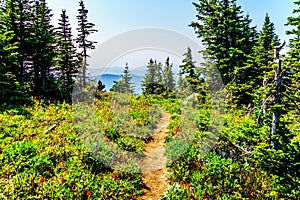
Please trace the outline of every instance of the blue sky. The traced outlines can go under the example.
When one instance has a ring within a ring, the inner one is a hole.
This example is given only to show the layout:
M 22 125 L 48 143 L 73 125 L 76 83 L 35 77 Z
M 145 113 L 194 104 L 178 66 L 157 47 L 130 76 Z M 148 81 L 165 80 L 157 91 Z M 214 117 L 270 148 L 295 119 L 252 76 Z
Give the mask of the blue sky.
M 195 21 L 196 12 L 192 2 L 197 2 L 197 0 L 97 0 L 84 0 L 85 4 L 89 11 L 88 17 L 89 21 L 95 23 L 99 32 L 92 35 L 91 39 L 96 40 L 100 46 L 102 43 L 115 36 L 128 31 L 144 28 L 159 28 L 172 30 L 182 34 L 196 41 L 200 41 L 196 37 L 192 28 L 188 26 L 194 19 Z M 273 23 L 275 24 L 276 32 L 280 37 L 282 41 L 286 40 L 287 43 L 289 38 L 285 35 L 285 31 L 289 28 L 283 25 L 287 22 L 287 17 L 292 15 L 292 12 L 295 7 L 292 0 L 237 0 L 237 3 L 242 6 L 242 10 L 247 14 L 248 13 L 253 21 L 253 25 L 257 26 L 259 30 L 262 26 L 266 13 L 268 13 Z M 73 34 L 76 35 L 76 30 L 77 22 L 76 18 L 79 0 L 70 0 L 64 1 L 52 0 L 48 0 L 48 4 L 54 14 L 53 23 L 56 24 L 62 9 L 66 9 L 73 27 Z
M 100 42 L 108 39 L 113 36 L 129 30 L 148 27 L 165 28 L 180 32 L 194 38 L 193 29 L 187 25 L 195 19 L 196 12 L 192 3 L 198 1 L 188 0 L 97 0 L 85 0 L 85 4 L 89 11 L 89 20 L 95 23 L 99 31 L 94 37 Z M 287 28 L 283 25 L 287 22 L 287 17 L 291 15 L 294 7 L 293 0 L 237 0 L 238 4 L 242 6 L 242 10 L 249 14 L 251 19 L 253 19 L 253 24 L 261 27 L 265 14 L 269 13 L 271 19 L 274 23 L 278 34 L 283 38 L 285 38 L 284 33 Z M 62 9 L 65 8 L 70 16 L 72 25 L 76 27 L 76 18 L 78 6 L 78 0 L 56 1 L 58 0 L 48 0 L 48 4 L 53 11 L 54 16 L 53 21 L 55 23 Z

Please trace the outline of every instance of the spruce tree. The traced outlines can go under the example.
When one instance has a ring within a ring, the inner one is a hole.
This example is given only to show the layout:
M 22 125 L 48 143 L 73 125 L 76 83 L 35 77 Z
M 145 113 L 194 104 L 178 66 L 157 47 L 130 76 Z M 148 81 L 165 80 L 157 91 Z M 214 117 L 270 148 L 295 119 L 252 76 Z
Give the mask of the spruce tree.
M 15 75 L 18 82 L 23 83 L 30 80 L 28 75 L 27 77 L 27 72 L 30 71 L 31 65 L 31 58 L 32 56 L 30 40 L 33 29 L 33 17 L 32 8 L 33 0 L 7 0 L 6 5 L 3 10 L 4 18 L 1 20 L 6 30 L 12 31 L 14 36 L 11 42 L 13 44 L 17 47 L 17 59 L 17 63 L 11 68 L 11 72 Z
M 182 65 L 178 66 L 180 67 L 180 74 L 183 75 L 184 75 L 184 79 L 186 79 L 186 80 L 192 88 L 193 91 L 196 92 L 197 92 L 197 82 L 198 78 L 196 74 L 196 69 L 195 62 L 193 61 L 191 49 L 188 46 L 187 52 L 183 54 L 184 58 L 182 62 Z
M 142 83 L 143 91 L 144 94 L 154 94 L 156 89 L 156 79 L 157 71 L 156 73 L 157 68 L 156 66 L 156 62 L 154 62 L 152 58 L 151 58 L 148 63 L 147 67 L 147 71 L 145 75 L 145 77 Z
M 114 81 L 114 84 L 110 90 L 116 92 L 131 94 L 133 94 L 135 89 L 135 88 L 132 82 L 132 77 L 130 73 L 129 67 L 127 62 L 126 65 L 122 75 L 121 74 L 121 79 L 118 81 Z
M 168 57 L 165 62 L 165 64 L 163 72 L 163 84 L 167 91 L 170 92 L 174 92 L 175 86 L 174 74 L 172 70 L 173 66 L 173 64 L 170 64 L 169 59 L 169 57 Z
M 83 59 L 82 62 L 82 66 L 80 71 L 82 79 L 82 84 L 84 85 L 86 84 L 87 72 L 87 64 L 88 50 L 90 50 L 95 49 L 95 48 L 94 44 L 98 42 L 88 40 L 88 36 L 93 33 L 98 31 L 92 28 L 96 25 L 95 24 L 88 22 L 87 16 L 88 12 L 88 11 L 85 7 L 83 0 L 81 0 L 79 3 L 80 8 L 78 9 L 79 15 L 77 16 L 78 22 L 78 26 L 77 31 L 78 29 L 78 35 L 75 41 L 77 42 L 78 48 L 82 50 L 80 53 L 80 57 Z
M 288 17 L 288 22 L 286 25 L 293 27 L 292 29 L 287 31 L 286 34 L 294 37 L 289 41 L 289 45 L 290 49 L 288 53 L 289 56 L 287 60 L 287 64 L 289 68 L 289 72 L 288 74 L 291 81 L 291 85 L 289 86 L 289 90 L 290 92 L 288 96 L 289 100 L 290 98 L 289 106 L 295 110 L 295 112 L 299 114 L 300 110 L 299 102 L 300 96 L 300 63 L 300 15 L 299 17 L 300 9 L 300 1 L 298 0 L 293 3 L 295 3 L 297 7 L 293 12 L 297 16 L 292 16 Z
M 17 76 L 18 74 L 14 74 L 14 73 L 18 66 L 18 62 L 20 57 L 18 43 L 16 43 L 16 36 L 13 30 L 11 30 L 11 26 L 7 23 L 10 15 L 5 8 L 0 9 L 0 24 L 0 61 L 1 59 L 0 66 L 0 101 L 1 103 L 0 110 L 7 109 L 11 108 L 15 106 L 19 106 L 29 101 L 30 90 L 27 91 L 28 85 L 24 83 L 20 83 Z
M 55 54 L 55 48 L 54 27 L 50 24 L 51 18 L 53 15 L 47 5 L 46 0 L 35 1 L 33 10 L 34 14 L 34 18 L 32 26 L 34 31 L 31 35 L 32 61 L 33 68 L 33 72 L 34 80 L 33 78 L 34 87 L 36 94 L 42 97 L 51 96 L 55 90 L 58 90 L 56 84 L 54 77 L 53 71 Z
M 267 80 L 265 80 L 264 88 L 263 92 L 267 91 L 264 103 L 264 112 L 259 114 L 263 116 L 265 128 L 268 132 L 263 132 L 262 136 L 266 134 L 266 138 L 260 138 L 262 141 L 262 145 L 257 148 L 257 155 L 260 159 L 261 166 L 268 170 L 269 172 L 278 176 L 278 183 L 284 186 L 278 198 L 294 198 L 300 194 L 299 192 L 294 189 L 299 186 L 300 180 L 299 178 L 300 174 L 299 170 L 300 164 L 300 142 L 298 138 L 299 134 L 299 130 L 297 130 L 297 126 L 299 119 L 299 79 L 299 51 L 299 42 L 300 34 L 299 27 L 300 17 L 289 17 L 287 25 L 291 25 L 295 28 L 286 32 L 289 34 L 294 35 L 294 38 L 290 40 L 290 50 L 288 53 L 289 57 L 281 57 L 279 53 L 280 48 L 275 48 L 279 44 L 277 39 L 273 36 L 273 41 L 269 38 L 268 43 L 269 47 L 275 49 L 273 56 L 273 62 L 263 64 L 269 64 L 264 68 L 271 72 L 271 74 L 266 73 Z M 299 13 L 300 9 L 296 8 L 293 13 Z M 300 1 L 296 1 L 296 5 L 300 6 Z M 269 52 L 265 52 L 266 56 L 271 53 Z M 264 28 L 262 32 L 267 32 Z
M 72 90 L 72 86 L 74 82 L 74 77 L 77 75 L 78 69 L 76 53 L 76 49 L 74 45 L 73 44 L 72 34 L 68 16 L 66 14 L 66 10 L 62 10 L 61 18 L 59 20 L 59 26 L 56 30 L 56 38 L 57 44 L 56 49 L 57 59 L 56 57 L 57 62 L 57 66 L 56 70 L 60 72 L 59 73 L 61 81 L 61 87 L 65 88 L 67 92 L 73 91 Z
M 257 41 L 254 46 L 252 54 L 250 55 L 246 65 L 240 69 L 244 71 L 247 78 L 245 82 L 240 84 L 239 90 L 241 91 L 239 96 L 236 97 L 236 99 L 248 99 L 248 104 L 255 105 L 253 104 L 260 105 L 264 101 L 266 92 L 265 87 L 272 82 L 275 68 L 273 63 L 274 59 L 274 49 L 278 49 L 280 51 L 284 45 L 280 43 L 278 35 L 276 35 L 275 30 L 274 24 L 272 23 L 268 14 L 266 14 L 262 30 L 258 33 L 258 37 Z
M 204 53 L 208 60 L 215 65 L 221 74 L 224 83 L 232 101 L 233 97 L 241 95 L 238 89 L 240 84 L 244 84 L 247 79 L 249 74 L 243 68 L 252 52 L 252 48 L 256 40 L 256 34 L 255 27 L 250 26 L 251 21 L 248 16 L 244 16 L 240 6 L 236 6 L 236 0 L 199 0 L 199 3 L 193 3 L 196 8 L 197 14 L 197 21 L 192 22 L 190 25 L 194 28 L 195 32 L 207 48 Z M 233 103 L 239 105 L 248 104 L 248 99 L 238 99 L 238 101 Z

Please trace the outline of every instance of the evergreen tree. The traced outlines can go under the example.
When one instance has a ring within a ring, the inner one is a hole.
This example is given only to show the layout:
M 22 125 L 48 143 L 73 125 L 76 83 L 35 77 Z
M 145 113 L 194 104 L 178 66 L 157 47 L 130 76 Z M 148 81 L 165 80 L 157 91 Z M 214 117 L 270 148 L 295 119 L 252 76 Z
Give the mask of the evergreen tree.
M 18 82 L 22 83 L 26 81 L 29 81 L 28 76 L 26 76 L 28 70 L 30 70 L 31 64 L 31 58 L 32 54 L 31 50 L 30 39 L 32 32 L 34 32 L 32 28 L 33 18 L 32 8 L 33 0 L 7 0 L 5 8 L 3 9 L 4 17 L 2 20 L 4 26 L 7 31 L 12 31 L 14 36 L 11 42 L 13 44 L 17 47 L 17 57 L 18 61 L 15 65 L 11 66 L 11 72 L 15 75 Z
M 244 91 L 235 99 L 248 99 L 250 104 L 257 103 L 255 104 L 260 105 L 264 101 L 266 92 L 264 88 L 268 85 L 265 84 L 271 83 L 273 78 L 275 68 L 273 64 L 274 58 L 274 49 L 278 49 L 280 51 L 285 44 L 281 44 L 279 39 L 275 32 L 275 28 L 273 23 L 271 22 L 270 17 L 266 13 L 264 24 L 262 30 L 258 34 L 258 39 L 253 48 L 253 52 L 249 58 L 246 65 L 240 69 L 244 71 L 248 78 L 245 82 L 240 84 L 239 90 Z
M 196 74 L 196 69 L 195 62 L 193 61 L 191 49 L 188 46 L 187 52 L 183 54 L 184 58 L 182 62 L 182 65 L 178 66 L 180 67 L 180 74 L 184 76 L 184 78 L 190 86 L 193 91 L 193 92 L 197 92 L 198 82 L 198 77 Z
M 163 76 L 164 76 L 163 80 L 163 84 L 167 91 L 172 92 L 174 91 L 175 87 L 175 85 L 174 74 L 172 70 L 173 66 L 173 64 L 170 64 L 169 61 L 169 56 L 166 60 L 163 72 Z
M 258 147 L 257 156 L 259 156 L 261 160 L 261 165 L 271 173 L 272 173 L 279 177 L 278 183 L 284 186 L 284 191 L 280 196 L 280 198 L 290 198 L 300 194 L 294 189 L 299 186 L 300 180 L 299 178 L 300 174 L 299 170 L 300 160 L 300 142 L 298 138 L 299 134 L 299 130 L 296 129 L 299 119 L 299 74 L 299 51 L 299 44 L 300 33 L 299 29 L 300 17 L 289 17 L 287 24 L 296 27 L 287 33 L 295 36 L 290 42 L 290 46 L 289 57 L 282 59 L 279 54 L 280 47 L 276 36 L 270 37 L 273 34 L 269 34 L 268 40 L 261 40 L 266 43 L 261 42 L 261 49 L 265 50 L 265 58 L 271 54 L 268 50 L 275 48 L 273 62 L 269 63 L 261 61 L 264 65 L 269 64 L 264 69 L 271 72 L 270 75 L 266 72 L 266 76 L 269 81 L 265 81 L 264 88 L 262 91 L 267 92 L 263 103 L 264 107 L 263 118 L 265 129 L 269 132 L 262 133 L 270 137 L 263 142 L 269 144 Z M 272 29 L 264 28 L 260 35 L 262 37 L 267 31 Z M 294 13 L 300 13 L 300 8 L 294 10 Z M 296 5 L 300 6 L 300 1 L 296 1 Z
M 34 87 L 36 94 L 42 97 L 51 96 L 54 90 L 57 90 L 57 88 L 54 77 L 53 70 L 55 54 L 55 47 L 54 28 L 50 23 L 52 15 L 51 12 L 46 3 L 46 0 L 35 1 L 34 10 L 34 20 L 32 25 L 34 31 L 31 35 L 32 54 L 33 76 L 34 77 L 33 81 Z
M 111 91 L 124 93 L 128 93 L 133 94 L 135 89 L 135 88 L 132 82 L 132 76 L 130 75 L 130 71 L 128 65 L 128 63 L 126 63 L 126 65 L 122 75 L 121 74 L 121 79 L 118 81 L 114 81 L 114 85 L 112 86 Z
M 19 59 L 19 55 L 18 51 L 19 45 L 15 42 L 15 35 L 13 30 L 9 30 L 10 27 L 5 23 L 9 16 L 5 9 L 0 9 L 0 22 L 4 22 L 0 24 L 0 61 L 1 59 L 0 66 L 0 99 L 1 105 L 0 110 L 10 108 L 15 106 L 19 106 L 19 105 L 29 101 L 29 94 L 28 85 L 24 83 L 20 83 L 13 71 L 17 68 Z
M 241 11 L 241 7 L 236 5 L 236 0 L 199 0 L 199 3 L 193 3 L 197 11 L 197 21 L 193 22 L 189 25 L 194 28 L 195 32 L 205 45 L 206 45 L 205 56 L 208 57 L 209 61 L 215 65 L 221 74 L 224 83 L 232 98 L 234 96 L 239 96 L 242 92 L 237 89 L 240 84 L 244 84 L 249 75 L 247 71 L 243 69 L 249 57 L 252 52 L 252 48 L 256 40 L 256 33 L 255 28 L 250 26 L 251 21 L 248 16 L 243 16 L 243 12 Z M 248 104 L 248 99 L 240 99 L 235 103 L 238 105 Z
M 78 36 L 75 41 L 78 45 L 78 48 L 83 50 L 82 51 L 80 56 L 83 60 L 81 72 L 83 86 L 84 85 L 86 84 L 87 66 L 87 61 L 88 53 L 87 51 L 91 49 L 95 49 L 94 43 L 95 45 L 96 41 L 89 41 L 88 38 L 89 35 L 95 32 L 97 32 L 98 31 L 92 28 L 96 25 L 95 24 L 88 22 L 87 16 L 88 12 L 88 11 L 85 7 L 83 0 L 81 0 L 79 3 L 80 8 L 78 9 L 79 15 L 77 16 L 78 22 L 78 29 L 77 27 L 78 32 Z
M 74 78 L 77 74 L 78 71 L 77 66 L 76 48 L 73 44 L 71 29 L 68 17 L 66 14 L 66 10 L 62 10 L 61 18 L 59 20 L 59 26 L 56 30 L 56 37 L 57 44 L 56 48 L 57 54 L 57 70 L 59 71 L 61 82 L 62 87 L 66 88 L 68 92 L 72 92 L 72 86 L 74 82 Z
M 287 31 L 286 34 L 294 37 L 290 40 L 289 45 L 290 49 L 288 53 L 289 57 L 287 60 L 288 70 L 289 71 L 288 76 L 291 81 L 291 85 L 289 86 L 289 90 L 287 91 L 291 92 L 287 95 L 290 101 L 289 102 L 290 107 L 295 110 L 295 112 L 299 114 L 300 110 L 299 102 L 300 96 L 300 63 L 300 15 L 299 17 L 300 9 L 300 1 L 298 0 L 293 3 L 295 3 L 297 7 L 293 12 L 293 13 L 298 15 L 296 16 L 292 16 L 288 17 L 288 21 L 287 25 L 294 27 L 292 29 Z
M 152 61 L 154 60 L 151 58 L 148 63 L 147 67 L 147 71 L 145 75 L 144 81 L 142 82 L 143 92 L 143 93 L 148 94 L 154 94 L 156 93 L 157 85 L 158 85 L 157 80 L 158 79 L 157 76 L 159 73 L 160 72 L 157 72 L 158 69 L 156 61 Z
M 274 49 L 278 49 L 279 52 L 285 44 L 281 44 L 279 39 L 275 32 L 275 28 L 273 23 L 270 20 L 270 18 L 267 13 L 264 23 L 263 27 L 258 36 L 258 40 L 254 48 L 253 56 L 253 63 L 255 64 L 254 71 L 255 69 L 257 75 L 251 78 L 255 79 L 255 88 L 257 88 L 257 86 L 262 86 L 264 78 L 263 76 L 267 74 L 270 70 L 270 63 L 272 63 L 274 58 Z

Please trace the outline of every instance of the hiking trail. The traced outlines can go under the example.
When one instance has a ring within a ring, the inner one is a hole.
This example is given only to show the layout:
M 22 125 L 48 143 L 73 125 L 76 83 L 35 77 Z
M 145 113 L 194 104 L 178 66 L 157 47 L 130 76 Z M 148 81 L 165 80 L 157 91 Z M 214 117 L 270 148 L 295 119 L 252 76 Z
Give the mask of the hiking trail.
M 139 196 L 136 200 L 156 200 L 160 199 L 160 196 L 164 194 L 167 190 L 169 186 L 166 176 L 167 172 L 166 165 L 166 160 L 164 144 L 164 140 L 167 135 L 168 131 L 168 127 L 170 120 L 170 115 L 166 111 L 162 110 L 162 116 L 158 123 L 153 131 L 153 137 L 147 144 L 146 142 L 144 153 L 146 157 L 142 159 L 139 165 L 143 173 L 141 175 L 144 185 L 143 192 L 144 190 L 144 195 Z

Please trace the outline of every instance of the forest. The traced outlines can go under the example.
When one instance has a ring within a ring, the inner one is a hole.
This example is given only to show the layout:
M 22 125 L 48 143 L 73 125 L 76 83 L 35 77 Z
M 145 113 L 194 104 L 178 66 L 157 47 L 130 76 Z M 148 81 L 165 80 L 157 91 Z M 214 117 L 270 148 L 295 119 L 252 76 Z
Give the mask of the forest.
M 163 62 L 151 57 L 145 61 L 147 67 L 142 84 L 142 94 L 136 94 L 131 72 L 131 67 L 127 62 L 120 79 L 110 88 L 105 88 L 101 81 L 89 78 L 89 53 L 96 48 L 96 42 L 89 37 L 97 31 L 94 24 L 88 20 L 88 11 L 83 0 L 78 1 L 77 36 L 73 35 L 67 10 L 62 10 L 58 24 L 54 26 L 51 21 L 53 14 L 46 0 L 6 0 L 0 10 L 0 199 L 179 199 L 300 199 L 300 0 L 295 0 L 295 9 L 285 20 L 290 29 L 285 33 L 292 38 L 285 43 L 280 40 L 270 16 L 266 13 L 261 30 L 252 25 L 250 16 L 244 14 L 243 8 L 237 4 L 237 0 L 196 0 L 193 4 L 197 14 L 188 26 L 193 29 L 200 43 L 205 45 L 205 50 L 196 53 L 203 54 L 204 62 L 195 64 L 190 47 L 186 47 L 178 75 L 174 71 L 174 65 L 168 56 Z M 166 159 L 160 168 L 149 170 L 149 166 L 158 167 L 148 155 L 163 148 L 159 161 Z M 216 84 L 219 74 L 222 80 L 222 87 Z M 285 47 L 289 47 L 286 54 L 280 53 Z

